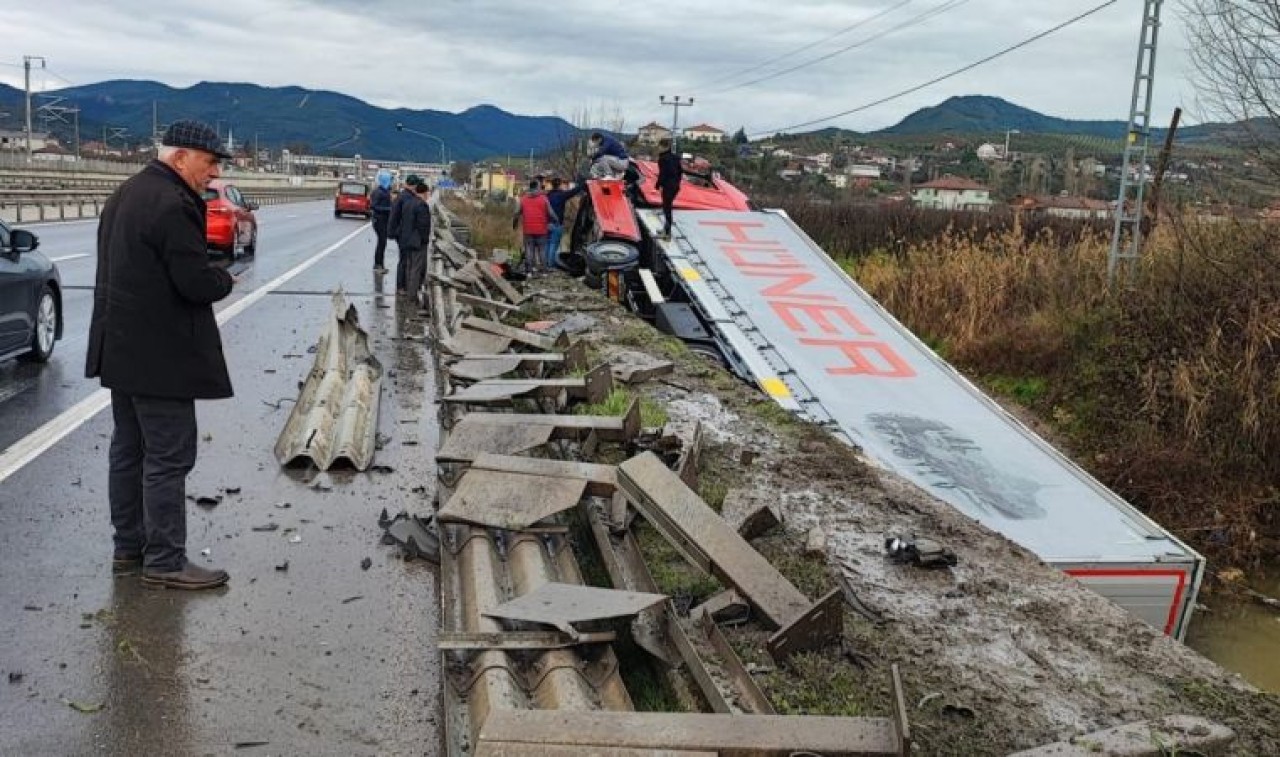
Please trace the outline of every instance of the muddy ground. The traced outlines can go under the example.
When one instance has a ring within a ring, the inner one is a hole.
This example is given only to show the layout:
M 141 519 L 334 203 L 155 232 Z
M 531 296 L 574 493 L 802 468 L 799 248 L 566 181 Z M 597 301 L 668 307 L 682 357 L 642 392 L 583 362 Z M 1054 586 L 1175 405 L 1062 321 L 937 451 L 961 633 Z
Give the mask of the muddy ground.
M 596 359 L 634 350 L 674 361 L 674 375 L 632 387 L 676 424 L 701 420 L 710 441 L 704 453 L 700 494 L 734 524 L 757 502 L 775 506 L 784 525 L 753 543 L 811 598 L 837 587 L 842 574 L 866 611 L 846 611 L 844 646 L 797 657 L 779 669 L 765 656 L 762 631 L 730 630 L 729 636 L 780 713 L 889 715 L 889 666 L 900 665 L 919 754 L 1001 754 L 1119 724 L 1174 713 L 1198 714 L 1228 725 L 1239 734 L 1229 755 L 1280 754 L 1280 699 L 1258 691 L 1185 646 L 1161 634 L 1037 560 L 1032 555 L 894 475 L 874 467 L 820 429 L 797 421 L 750 387 L 565 275 L 555 275 L 531 281 L 526 290 L 537 293 L 529 320 L 554 319 L 581 312 L 596 321 L 585 337 Z M 639 535 L 660 587 L 686 607 L 718 589 L 715 583 L 688 570 L 658 536 Z M 957 567 L 931 572 L 890 562 L 884 555 L 885 535 L 914 533 L 939 539 L 959 556 Z M 805 534 L 816 525 L 826 533 L 826 554 L 805 553 Z

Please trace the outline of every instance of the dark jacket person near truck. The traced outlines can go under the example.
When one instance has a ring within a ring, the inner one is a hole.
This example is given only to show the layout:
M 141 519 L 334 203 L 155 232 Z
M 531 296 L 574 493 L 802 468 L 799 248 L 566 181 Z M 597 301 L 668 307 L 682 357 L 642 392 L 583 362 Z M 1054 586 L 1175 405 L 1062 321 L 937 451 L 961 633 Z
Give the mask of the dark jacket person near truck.
M 113 567 L 118 570 L 141 567 L 143 582 L 175 588 L 194 589 L 211 588 L 227 582 L 227 573 L 190 564 L 186 557 L 185 480 L 196 460 L 197 435 L 194 399 L 230 398 L 232 389 L 212 304 L 231 293 L 235 279 L 224 270 L 209 266 L 205 230 L 206 208 L 201 193 L 219 173 L 219 161 L 228 157 L 208 124 L 178 120 L 165 132 L 158 158 L 121 185 L 106 202 L 99 225 L 96 280 L 85 375 L 99 378 L 103 387 L 111 390 L 114 427 L 109 454 L 109 497 L 114 534 Z

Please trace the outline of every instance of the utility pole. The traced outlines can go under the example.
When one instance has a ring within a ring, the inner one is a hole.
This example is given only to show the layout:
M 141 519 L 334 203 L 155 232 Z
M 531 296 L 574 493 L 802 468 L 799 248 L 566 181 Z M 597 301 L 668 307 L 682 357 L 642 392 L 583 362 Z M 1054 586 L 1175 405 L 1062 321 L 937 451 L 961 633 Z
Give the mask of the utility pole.
M 1147 180 L 1146 173 L 1150 134 L 1150 123 L 1160 12 L 1163 0 L 1144 0 L 1143 16 L 1127 131 L 1127 135 L 1121 172 L 1119 195 L 1115 212 L 1115 221 L 1108 262 L 1108 280 L 1114 281 L 1119 264 L 1124 260 L 1133 270 L 1141 254 L 1144 196 Z
M 23 55 L 24 73 L 25 107 L 26 151 L 28 163 L 32 158 L 32 142 L 33 138 L 32 123 L 32 100 L 30 76 L 32 62 L 38 60 L 42 69 L 46 67 L 46 59 L 41 56 L 31 56 Z
M 682 100 L 681 96 L 676 95 L 669 99 L 664 95 L 660 95 L 660 104 L 664 106 L 672 107 L 673 111 L 673 116 L 671 132 L 672 132 L 672 152 L 678 152 L 678 128 L 679 112 L 680 108 L 693 106 L 694 102 L 694 98 L 690 97 Z

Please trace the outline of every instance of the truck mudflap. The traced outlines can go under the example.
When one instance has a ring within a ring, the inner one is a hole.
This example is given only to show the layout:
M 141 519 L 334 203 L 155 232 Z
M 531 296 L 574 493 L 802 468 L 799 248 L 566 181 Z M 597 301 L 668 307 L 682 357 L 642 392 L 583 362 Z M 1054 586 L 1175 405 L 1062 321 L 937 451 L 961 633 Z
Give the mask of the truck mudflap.
M 1119 576 L 1081 575 L 1085 582 L 1166 632 L 1182 638 L 1204 565 L 1202 557 L 1090 476 L 987 397 L 894 319 L 784 214 L 777 212 L 685 212 L 676 212 L 673 239 L 654 244 L 668 269 L 714 332 L 732 370 L 756 384 L 781 406 L 825 427 L 869 457 L 1060 568 L 1092 570 L 1159 570 L 1181 572 L 1185 577 L 1146 575 L 1139 579 L 1161 582 L 1173 605 L 1157 618 L 1147 594 L 1125 590 L 1106 591 L 1103 582 Z M 660 229 L 660 216 L 652 210 L 637 213 L 651 233 Z

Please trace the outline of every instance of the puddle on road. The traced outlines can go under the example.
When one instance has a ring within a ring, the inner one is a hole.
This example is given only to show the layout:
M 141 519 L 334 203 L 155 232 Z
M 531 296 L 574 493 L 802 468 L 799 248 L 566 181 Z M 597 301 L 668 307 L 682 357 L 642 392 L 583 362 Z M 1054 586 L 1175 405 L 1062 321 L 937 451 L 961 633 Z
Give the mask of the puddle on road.
M 1240 674 L 1251 683 L 1271 692 L 1280 694 L 1280 611 L 1245 600 L 1238 601 L 1221 596 L 1213 597 L 1210 613 L 1198 613 L 1190 626 L 1187 641 L 1188 645 L 1228 669 Z M 1280 598 L 1280 570 L 1273 572 L 1270 578 L 1257 582 L 1255 589 L 1269 596 Z

